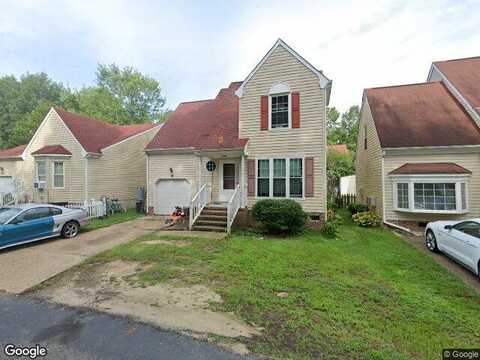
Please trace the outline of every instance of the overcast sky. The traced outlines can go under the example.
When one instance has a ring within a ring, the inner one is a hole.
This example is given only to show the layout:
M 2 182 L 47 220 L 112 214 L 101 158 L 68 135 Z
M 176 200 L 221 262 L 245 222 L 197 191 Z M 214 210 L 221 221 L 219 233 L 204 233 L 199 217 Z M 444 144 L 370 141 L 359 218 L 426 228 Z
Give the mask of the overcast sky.
M 279 37 L 285 41 L 310 62 L 333 80 L 333 91 L 330 105 L 345 110 L 348 106 L 361 103 L 362 88 L 425 81 L 431 61 L 480 55 L 480 0 L 458 0 L 384 1 L 378 0 L 342 1 L 232 1 L 85 0 L 0 0 L 0 74 L 21 74 L 27 72 L 45 72 L 56 80 L 75 88 L 92 84 L 97 63 L 116 63 L 122 66 L 133 66 L 159 80 L 167 100 L 167 107 L 174 108 L 182 101 L 210 98 L 232 81 L 243 80 Z

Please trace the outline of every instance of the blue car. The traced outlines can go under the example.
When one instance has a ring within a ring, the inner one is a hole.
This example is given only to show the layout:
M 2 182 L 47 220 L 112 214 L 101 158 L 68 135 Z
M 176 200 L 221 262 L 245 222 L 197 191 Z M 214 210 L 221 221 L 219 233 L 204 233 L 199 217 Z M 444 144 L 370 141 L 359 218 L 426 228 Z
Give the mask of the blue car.
M 88 223 L 88 215 L 83 209 L 73 209 L 47 204 L 22 204 L 13 206 L 0 208 L 0 249 L 53 237 L 60 236 L 67 238 L 75 237 L 79 233 L 80 227 Z

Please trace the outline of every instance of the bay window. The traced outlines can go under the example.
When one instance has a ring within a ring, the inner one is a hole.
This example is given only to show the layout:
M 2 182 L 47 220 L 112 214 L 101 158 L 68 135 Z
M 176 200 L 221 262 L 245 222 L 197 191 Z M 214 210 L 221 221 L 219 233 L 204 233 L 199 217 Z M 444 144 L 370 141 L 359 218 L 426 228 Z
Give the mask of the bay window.
M 398 211 L 438 213 L 463 213 L 467 212 L 467 178 L 463 176 L 462 177 L 446 176 L 435 178 L 412 176 L 403 176 L 394 180 L 394 187 L 393 191 L 394 197 L 394 208 Z
M 53 187 L 58 188 L 64 188 L 64 163 L 59 161 L 54 161 L 53 166 Z
M 38 160 L 35 162 L 36 176 L 36 181 L 39 182 L 45 182 L 47 177 L 46 170 L 46 161 L 44 160 Z
M 303 158 L 273 158 L 269 159 L 257 159 L 257 197 L 280 197 L 301 198 L 303 197 L 304 181 Z

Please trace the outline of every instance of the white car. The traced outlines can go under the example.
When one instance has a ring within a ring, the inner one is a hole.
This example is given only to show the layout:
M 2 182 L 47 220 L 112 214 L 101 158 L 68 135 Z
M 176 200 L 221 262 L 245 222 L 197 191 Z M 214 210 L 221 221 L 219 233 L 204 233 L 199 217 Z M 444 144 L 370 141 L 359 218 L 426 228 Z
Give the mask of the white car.
M 480 278 L 480 219 L 468 219 L 470 220 L 452 221 L 437 221 L 428 223 L 425 232 L 425 240 L 427 248 L 433 252 L 439 251 L 447 255 L 471 270 Z

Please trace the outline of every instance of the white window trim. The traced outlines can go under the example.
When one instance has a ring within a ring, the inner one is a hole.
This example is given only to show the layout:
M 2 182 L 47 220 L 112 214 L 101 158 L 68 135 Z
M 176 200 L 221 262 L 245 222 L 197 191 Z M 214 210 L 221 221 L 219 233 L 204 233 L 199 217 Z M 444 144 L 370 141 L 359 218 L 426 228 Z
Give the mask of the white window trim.
M 469 176 L 461 175 L 397 175 L 391 176 L 393 179 L 392 186 L 393 184 L 393 207 L 395 211 L 404 212 L 419 213 L 442 214 L 465 214 L 469 212 Z M 455 183 L 455 190 L 456 210 L 436 210 L 416 209 L 414 202 L 414 183 Z M 408 183 L 408 196 L 409 208 L 399 208 L 398 205 L 397 183 Z M 466 209 L 462 209 L 461 188 L 461 183 L 465 183 L 465 187 Z
M 65 189 L 65 162 L 63 161 L 53 161 L 52 164 L 52 188 L 57 189 Z M 55 186 L 55 163 L 62 163 L 62 172 L 63 182 L 63 186 L 59 187 L 60 186 Z
M 300 155 L 298 156 L 285 156 L 263 157 L 259 157 L 255 159 L 255 198 L 260 200 L 261 199 L 283 199 L 287 198 L 295 200 L 305 200 L 305 155 Z M 286 163 L 286 197 L 273 197 L 273 159 L 284 159 Z M 290 159 L 302 159 L 302 197 L 290 197 Z M 269 160 L 269 196 L 258 196 L 258 160 Z
M 269 130 L 276 131 L 284 131 L 292 128 L 292 109 L 291 96 L 291 92 L 285 93 L 270 93 L 268 97 L 268 120 Z M 272 128 L 272 96 L 281 96 L 283 95 L 288 95 L 288 126 L 286 127 L 278 127 Z
M 36 160 L 35 163 L 35 180 L 36 182 L 40 182 L 39 177 L 38 165 L 40 162 L 44 163 L 45 173 L 44 175 L 45 179 L 44 181 L 46 182 L 48 177 L 47 161 L 45 160 Z

